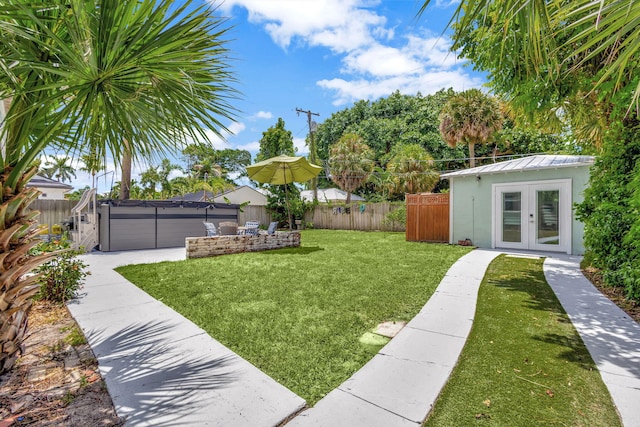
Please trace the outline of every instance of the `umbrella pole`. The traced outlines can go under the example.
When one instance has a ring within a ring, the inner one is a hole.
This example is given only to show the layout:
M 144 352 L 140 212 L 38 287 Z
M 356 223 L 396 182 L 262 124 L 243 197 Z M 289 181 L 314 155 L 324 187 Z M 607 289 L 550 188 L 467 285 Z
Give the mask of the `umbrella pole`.
M 289 226 L 289 230 L 292 231 L 292 221 L 290 207 L 288 197 L 288 189 L 286 181 L 286 167 L 284 171 L 285 193 L 285 201 L 287 212 Z

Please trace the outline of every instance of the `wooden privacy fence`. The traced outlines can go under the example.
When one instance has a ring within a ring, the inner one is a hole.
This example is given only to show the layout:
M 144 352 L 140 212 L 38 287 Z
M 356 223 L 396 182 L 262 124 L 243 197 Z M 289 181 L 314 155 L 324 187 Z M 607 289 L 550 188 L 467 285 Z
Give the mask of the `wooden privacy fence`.
M 48 225 L 49 229 L 48 233 L 52 233 L 51 227 L 54 225 L 60 225 L 63 220 L 71 216 L 71 209 L 79 202 L 68 200 L 56 200 L 36 199 L 30 206 L 31 210 L 36 210 L 40 212 L 39 219 L 38 218 L 39 223 Z
M 313 228 L 324 229 L 336 229 L 370 231 L 378 230 L 399 231 L 405 231 L 404 224 L 397 223 L 393 224 L 385 224 L 384 220 L 387 214 L 403 206 L 400 205 L 388 203 L 353 203 L 349 205 L 317 205 L 312 211 L 305 213 L 305 221 L 313 224 Z
M 259 221 L 260 224 L 267 226 L 272 221 L 271 215 L 267 210 L 265 206 L 257 206 L 249 205 L 242 207 L 240 212 L 238 212 L 238 224 L 243 225 L 248 221 Z
M 445 243 L 449 241 L 449 194 L 408 194 L 406 198 L 407 214 L 406 241 L 412 241 L 441 242 Z

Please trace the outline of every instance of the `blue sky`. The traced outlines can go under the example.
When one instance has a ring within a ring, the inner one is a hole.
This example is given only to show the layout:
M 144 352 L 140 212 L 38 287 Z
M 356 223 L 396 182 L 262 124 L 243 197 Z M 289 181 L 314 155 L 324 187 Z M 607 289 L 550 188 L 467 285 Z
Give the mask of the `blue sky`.
M 226 0 L 210 2 L 232 28 L 228 34 L 232 70 L 237 80 L 235 86 L 241 93 L 241 98 L 233 104 L 240 111 L 236 119 L 226 124 L 232 132 L 223 140 L 210 134 L 210 142 L 217 148 L 232 148 L 245 149 L 256 155 L 262 134 L 282 116 L 301 156 L 307 153 L 304 140 L 308 131 L 306 115 L 296 114 L 296 108 L 320 113 L 312 118 L 319 124 L 338 111 L 349 107 L 362 98 L 372 100 L 387 96 L 397 90 L 405 94 L 429 94 L 448 87 L 460 90 L 481 86 L 485 79 L 449 50 L 452 41 L 442 33 L 456 6 L 456 0 L 435 0 L 419 20 L 415 16 L 422 2 L 411 0 Z M 90 183 L 89 176 L 79 173 L 73 184 L 78 189 Z M 101 179 L 98 191 L 107 191 L 113 176 L 109 175 L 106 183 Z M 138 165 L 134 173 L 144 170 L 148 165 Z

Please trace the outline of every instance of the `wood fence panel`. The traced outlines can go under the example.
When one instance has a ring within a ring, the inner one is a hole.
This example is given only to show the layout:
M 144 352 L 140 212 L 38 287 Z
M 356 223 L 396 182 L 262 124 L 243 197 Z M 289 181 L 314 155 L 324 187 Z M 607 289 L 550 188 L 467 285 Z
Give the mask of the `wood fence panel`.
M 272 221 L 270 213 L 267 211 L 266 206 L 254 206 L 248 205 L 242 208 L 242 212 L 238 212 L 238 221 L 239 225 L 244 225 L 248 221 L 259 221 L 261 225 L 268 226 L 271 221 Z
M 77 201 L 65 200 L 56 200 L 36 199 L 30 206 L 31 210 L 36 210 L 40 212 L 39 218 L 38 219 L 40 224 L 46 224 L 49 228 L 49 233 L 51 233 L 51 227 L 55 224 L 60 224 L 65 219 L 71 216 L 71 210 L 77 203 Z
M 398 231 L 404 231 L 404 224 L 385 225 L 384 220 L 387 214 L 402 206 L 389 203 L 355 203 L 348 205 L 331 205 L 321 204 L 316 206 L 312 211 L 305 214 L 305 221 L 313 224 L 313 228 L 322 229 L 352 230 L 369 231 L 379 230 Z
M 406 241 L 412 241 L 442 242 L 444 243 L 449 241 L 449 194 L 414 194 L 406 196 L 407 214 Z

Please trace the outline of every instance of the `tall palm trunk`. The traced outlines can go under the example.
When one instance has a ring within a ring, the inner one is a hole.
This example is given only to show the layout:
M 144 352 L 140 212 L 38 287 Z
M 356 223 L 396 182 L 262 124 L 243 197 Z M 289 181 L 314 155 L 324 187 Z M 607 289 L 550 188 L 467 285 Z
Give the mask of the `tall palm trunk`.
M 475 144 L 472 139 L 468 141 L 469 158 L 470 164 L 470 168 L 474 168 L 475 166 Z
M 131 179 L 132 161 L 131 154 L 129 148 L 129 143 L 125 139 L 124 144 L 124 151 L 122 160 L 121 165 L 121 182 L 119 200 L 129 200 L 130 198 Z
M 34 268 L 57 255 L 59 252 L 45 254 L 38 256 L 29 256 L 29 252 L 37 243 L 36 237 L 40 230 L 37 220 L 39 213 L 28 208 L 40 193 L 37 189 L 25 187 L 26 182 L 36 173 L 37 168 L 33 168 L 22 177 L 15 190 L 4 186 L 6 177 L 12 170 L 5 170 L 0 179 L 5 189 L 0 206 L 0 367 L 0 374 L 12 367 L 19 354 L 24 350 L 23 343 L 27 327 L 27 315 L 32 303 L 30 298 L 39 290 L 38 274 L 26 275 Z

